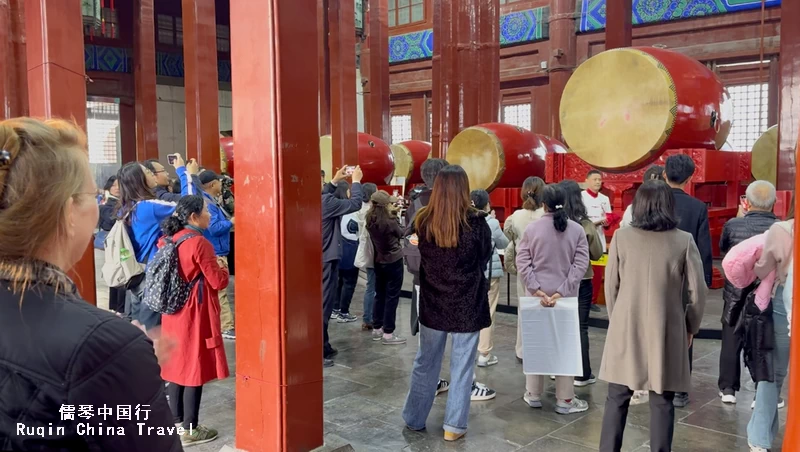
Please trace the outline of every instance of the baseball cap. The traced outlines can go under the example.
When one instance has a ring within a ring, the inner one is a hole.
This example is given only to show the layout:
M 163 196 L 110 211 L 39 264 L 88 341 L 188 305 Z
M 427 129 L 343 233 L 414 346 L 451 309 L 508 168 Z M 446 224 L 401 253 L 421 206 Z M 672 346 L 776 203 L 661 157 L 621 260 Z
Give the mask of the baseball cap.
M 210 170 L 205 170 L 198 174 L 198 178 L 203 185 L 205 185 L 215 180 L 221 180 L 221 177 L 214 172 Z
M 379 190 L 372 195 L 370 199 L 374 204 L 379 205 L 387 205 L 392 203 L 396 203 L 398 200 L 395 196 L 390 196 L 387 192 L 383 190 Z

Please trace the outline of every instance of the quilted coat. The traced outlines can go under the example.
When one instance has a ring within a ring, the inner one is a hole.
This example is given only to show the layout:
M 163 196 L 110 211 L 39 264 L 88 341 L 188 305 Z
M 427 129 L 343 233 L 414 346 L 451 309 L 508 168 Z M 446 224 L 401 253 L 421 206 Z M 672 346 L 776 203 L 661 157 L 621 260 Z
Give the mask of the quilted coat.
M 81 452 L 96 451 L 132 452 L 137 451 L 177 452 L 182 450 L 178 435 L 139 435 L 138 421 L 149 427 L 174 428 L 152 343 L 141 330 L 110 312 L 98 308 L 81 299 L 71 280 L 58 269 L 43 263 L 32 263 L 34 283 L 22 293 L 12 290 L 16 265 L 0 262 L 0 450 Z M 96 428 L 102 423 L 103 434 L 82 435 L 82 425 Z M 28 428 L 41 429 L 43 434 L 18 434 L 18 423 Z M 129 406 L 129 417 L 119 416 L 118 406 Z M 99 411 L 103 406 L 113 411 L 106 419 Z M 106 433 L 111 426 L 116 434 Z M 124 436 L 119 435 L 119 429 L 124 430 Z

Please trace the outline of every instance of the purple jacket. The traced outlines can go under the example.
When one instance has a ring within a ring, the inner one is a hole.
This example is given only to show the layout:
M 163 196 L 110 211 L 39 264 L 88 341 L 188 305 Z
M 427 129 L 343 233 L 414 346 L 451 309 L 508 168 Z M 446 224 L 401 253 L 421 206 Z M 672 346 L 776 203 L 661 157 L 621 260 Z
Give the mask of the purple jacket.
M 558 232 L 554 226 L 552 213 L 546 213 L 543 217 L 531 223 L 526 229 L 519 246 L 516 257 L 518 274 L 523 284 L 531 295 L 540 290 L 549 296 L 558 293 L 563 297 L 577 297 L 580 282 L 589 267 L 589 250 L 585 232 L 581 225 L 570 220 L 564 232 Z

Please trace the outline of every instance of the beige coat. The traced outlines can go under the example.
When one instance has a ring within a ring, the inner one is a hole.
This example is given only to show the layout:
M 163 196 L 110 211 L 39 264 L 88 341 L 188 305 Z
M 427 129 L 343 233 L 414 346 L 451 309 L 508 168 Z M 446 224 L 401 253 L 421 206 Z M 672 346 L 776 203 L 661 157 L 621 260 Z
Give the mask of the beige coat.
M 705 305 L 707 291 L 700 254 L 690 234 L 676 229 L 663 232 L 646 231 L 632 227 L 617 230 L 610 246 L 605 275 L 605 295 L 610 321 L 600 372 L 601 379 L 637 390 L 646 389 L 660 394 L 665 391 L 688 392 L 691 386 L 688 352 L 688 333 L 695 334 L 699 331 Z

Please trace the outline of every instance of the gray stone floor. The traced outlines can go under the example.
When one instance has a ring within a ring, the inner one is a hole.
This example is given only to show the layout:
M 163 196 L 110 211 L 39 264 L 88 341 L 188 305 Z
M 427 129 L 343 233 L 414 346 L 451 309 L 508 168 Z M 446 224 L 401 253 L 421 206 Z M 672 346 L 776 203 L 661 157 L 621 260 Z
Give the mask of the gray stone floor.
M 554 385 L 548 380 L 545 407 L 542 411 L 531 409 L 523 402 L 524 380 L 521 367 L 514 358 L 516 318 L 512 315 L 499 313 L 496 320 L 494 353 L 501 359 L 497 366 L 477 370 L 478 380 L 497 390 L 498 396 L 492 401 L 472 403 L 468 431 L 464 439 L 454 443 L 444 443 L 442 425 L 447 395 L 443 394 L 436 399 L 427 424 L 427 431 L 420 433 L 405 429 L 400 414 L 408 388 L 410 371 L 418 347 L 417 339 L 408 335 L 410 300 L 402 300 L 398 312 L 398 333 L 409 338 L 408 344 L 400 346 L 384 346 L 370 340 L 369 333 L 360 331 L 360 322 L 345 324 L 332 323 L 330 327 L 331 342 L 339 351 L 335 367 L 324 370 L 325 451 L 349 444 L 357 451 L 403 451 L 407 452 L 460 451 L 545 451 L 549 452 L 597 450 L 607 386 L 603 381 L 586 388 L 576 388 L 577 395 L 590 403 L 590 411 L 578 415 L 560 416 L 552 412 Z M 673 451 L 747 451 L 746 427 L 750 417 L 753 393 L 745 390 L 739 394 L 739 404 L 725 407 L 719 400 L 717 386 L 719 341 L 700 340 L 695 342 L 695 359 L 691 403 L 684 409 L 676 410 L 677 418 Z M 234 378 L 205 385 L 200 422 L 219 430 L 220 438 L 216 441 L 188 449 L 200 452 L 217 452 L 225 446 L 234 444 L 235 390 Z M 631 407 L 622 451 L 647 451 L 649 415 L 647 405 Z M 703 327 L 718 328 L 721 306 L 721 291 L 712 291 Z M 590 328 L 591 360 L 594 368 L 599 369 L 606 330 Z M 358 287 L 351 311 L 360 317 L 363 297 L 363 287 Z M 235 349 L 233 341 L 225 341 L 232 374 L 235 371 Z M 98 286 L 99 305 L 107 306 L 107 289 Z M 445 357 L 441 375 L 448 377 L 449 360 Z M 785 408 L 781 413 L 782 425 L 786 415 Z

